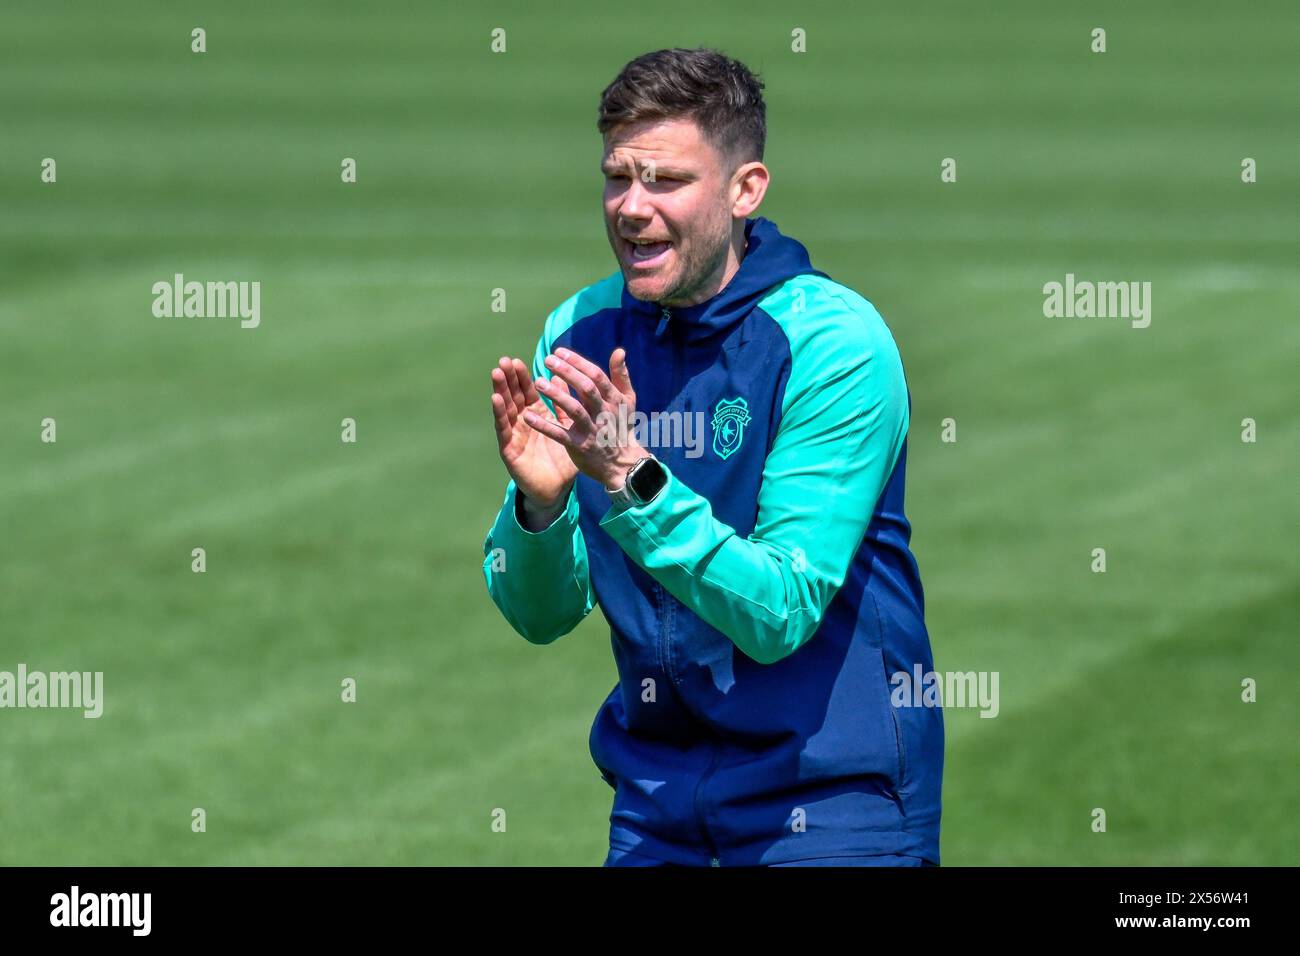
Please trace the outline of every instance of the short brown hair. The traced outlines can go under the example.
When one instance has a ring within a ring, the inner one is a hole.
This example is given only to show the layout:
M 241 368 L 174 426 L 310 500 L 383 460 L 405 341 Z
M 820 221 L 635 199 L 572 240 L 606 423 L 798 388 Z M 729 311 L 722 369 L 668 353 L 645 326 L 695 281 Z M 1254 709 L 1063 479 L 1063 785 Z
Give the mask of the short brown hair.
M 646 53 L 629 62 L 601 95 L 598 128 L 602 135 L 619 126 L 640 121 L 691 118 L 706 136 L 728 159 L 738 162 L 762 161 L 765 144 L 766 126 L 762 81 L 742 63 L 714 50 L 673 48 Z

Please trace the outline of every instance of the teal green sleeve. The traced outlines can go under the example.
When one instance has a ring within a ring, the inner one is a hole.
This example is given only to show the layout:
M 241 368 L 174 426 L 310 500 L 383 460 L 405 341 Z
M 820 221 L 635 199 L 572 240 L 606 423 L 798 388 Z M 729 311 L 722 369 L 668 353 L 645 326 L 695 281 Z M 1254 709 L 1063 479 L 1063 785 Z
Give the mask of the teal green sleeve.
M 577 494 L 571 490 L 564 512 L 541 532 L 529 532 L 519 524 L 516 509 L 516 485 L 510 481 L 500 510 L 484 542 L 483 571 L 489 595 L 511 626 L 530 643 L 548 644 L 574 629 L 593 608 L 595 601 L 590 582 L 587 551 L 578 522 Z M 552 376 L 543 363 L 557 337 L 586 315 L 620 304 L 622 288 L 621 273 L 615 273 L 585 288 L 557 307 L 547 318 L 531 366 L 534 378 Z M 542 398 L 552 408 L 549 398 Z
M 516 488 L 512 480 L 508 485 L 504 502 L 484 543 L 483 571 L 490 596 L 505 618 L 519 634 L 532 643 L 547 644 L 568 633 L 592 610 L 594 600 L 589 578 L 587 551 L 579 525 L 577 495 L 571 490 L 564 512 L 541 532 L 530 532 L 519 524 L 515 508 Z
M 672 475 L 662 493 L 646 507 L 611 508 L 600 524 L 625 552 L 684 604 L 758 663 L 773 663 L 795 652 L 813 636 L 864 538 L 873 510 L 897 461 L 909 426 L 908 395 L 899 354 L 886 327 L 870 303 L 843 287 L 800 277 L 763 304 L 791 340 L 792 367 L 783 401 L 780 428 L 764 465 L 755 531 L 746 539 L 713 516 L 711 504 Z M 801 309 L 792 309 L 799 288 Z

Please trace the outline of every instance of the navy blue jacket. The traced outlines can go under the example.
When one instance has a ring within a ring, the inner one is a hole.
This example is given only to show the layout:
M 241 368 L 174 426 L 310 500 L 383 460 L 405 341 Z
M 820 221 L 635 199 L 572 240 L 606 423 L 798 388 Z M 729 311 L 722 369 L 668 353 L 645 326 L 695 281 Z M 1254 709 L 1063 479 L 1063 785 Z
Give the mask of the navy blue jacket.
M 550 375 L 541 361 L 557 346 L 566 347 L 605 367 L 614 348 L 625 348 L 639 412 L 648 416 L 642 441 L 669 470 L 668 486 L 647 506 L 615 507 L 602 485 L 580 474 L 564 513 L 545 530 L 532 534 L 519 525 L 513 481 L 485 543 L 484 573 L 491 596 L 514 629 L 541 645 L 569 632 L 598 602 L 608 621 L 620 679 L 596 714 L 590 737 L 591 757 L 615 792 L 610 821 L 610 846 L 681 864 L 747 865 L 839 856 L 903 854 L 938 863 L 943 735 L 942 709 L 891 703 L 893 675 L 933 671 L 918 568 L 910 549 L 904 495 L 909 399 L 901 361 L 890 332 L 870 302 L 812 267 L 804 247 L 761 218 L 747 221 L 748 248 L 737 273 L 715 297 L 690 308 L 668 309 L 631 297 L 618 272 L 582 290 L 551 313 L 538 346 L 533 374 Z

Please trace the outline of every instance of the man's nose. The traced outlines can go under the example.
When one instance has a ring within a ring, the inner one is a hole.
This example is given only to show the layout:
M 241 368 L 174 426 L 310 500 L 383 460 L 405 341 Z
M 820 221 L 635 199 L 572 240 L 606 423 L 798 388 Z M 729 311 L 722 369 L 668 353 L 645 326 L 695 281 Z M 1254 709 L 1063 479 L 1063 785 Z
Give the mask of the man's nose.
M 639 176 L 634 175 L 620 205 L 619 212 L 623 219 L 636 220 L 647 220 L 653 217 L 653 210 L 651 206 L 649 194 Z

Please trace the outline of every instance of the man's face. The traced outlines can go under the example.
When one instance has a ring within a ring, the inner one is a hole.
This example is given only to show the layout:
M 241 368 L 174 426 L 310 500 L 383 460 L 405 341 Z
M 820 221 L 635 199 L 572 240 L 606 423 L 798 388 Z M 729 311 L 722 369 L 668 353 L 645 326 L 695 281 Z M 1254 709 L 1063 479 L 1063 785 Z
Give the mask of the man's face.
M 603 202 L 606 230 L 629 292 L 636 298 L 675 307 L 693 304 L 708 297 L 704 290 L 724 271 L 732 228 L 729 164 L 689 118 L 636 123 L 607 132 L 602 168 L 605 178 Z

